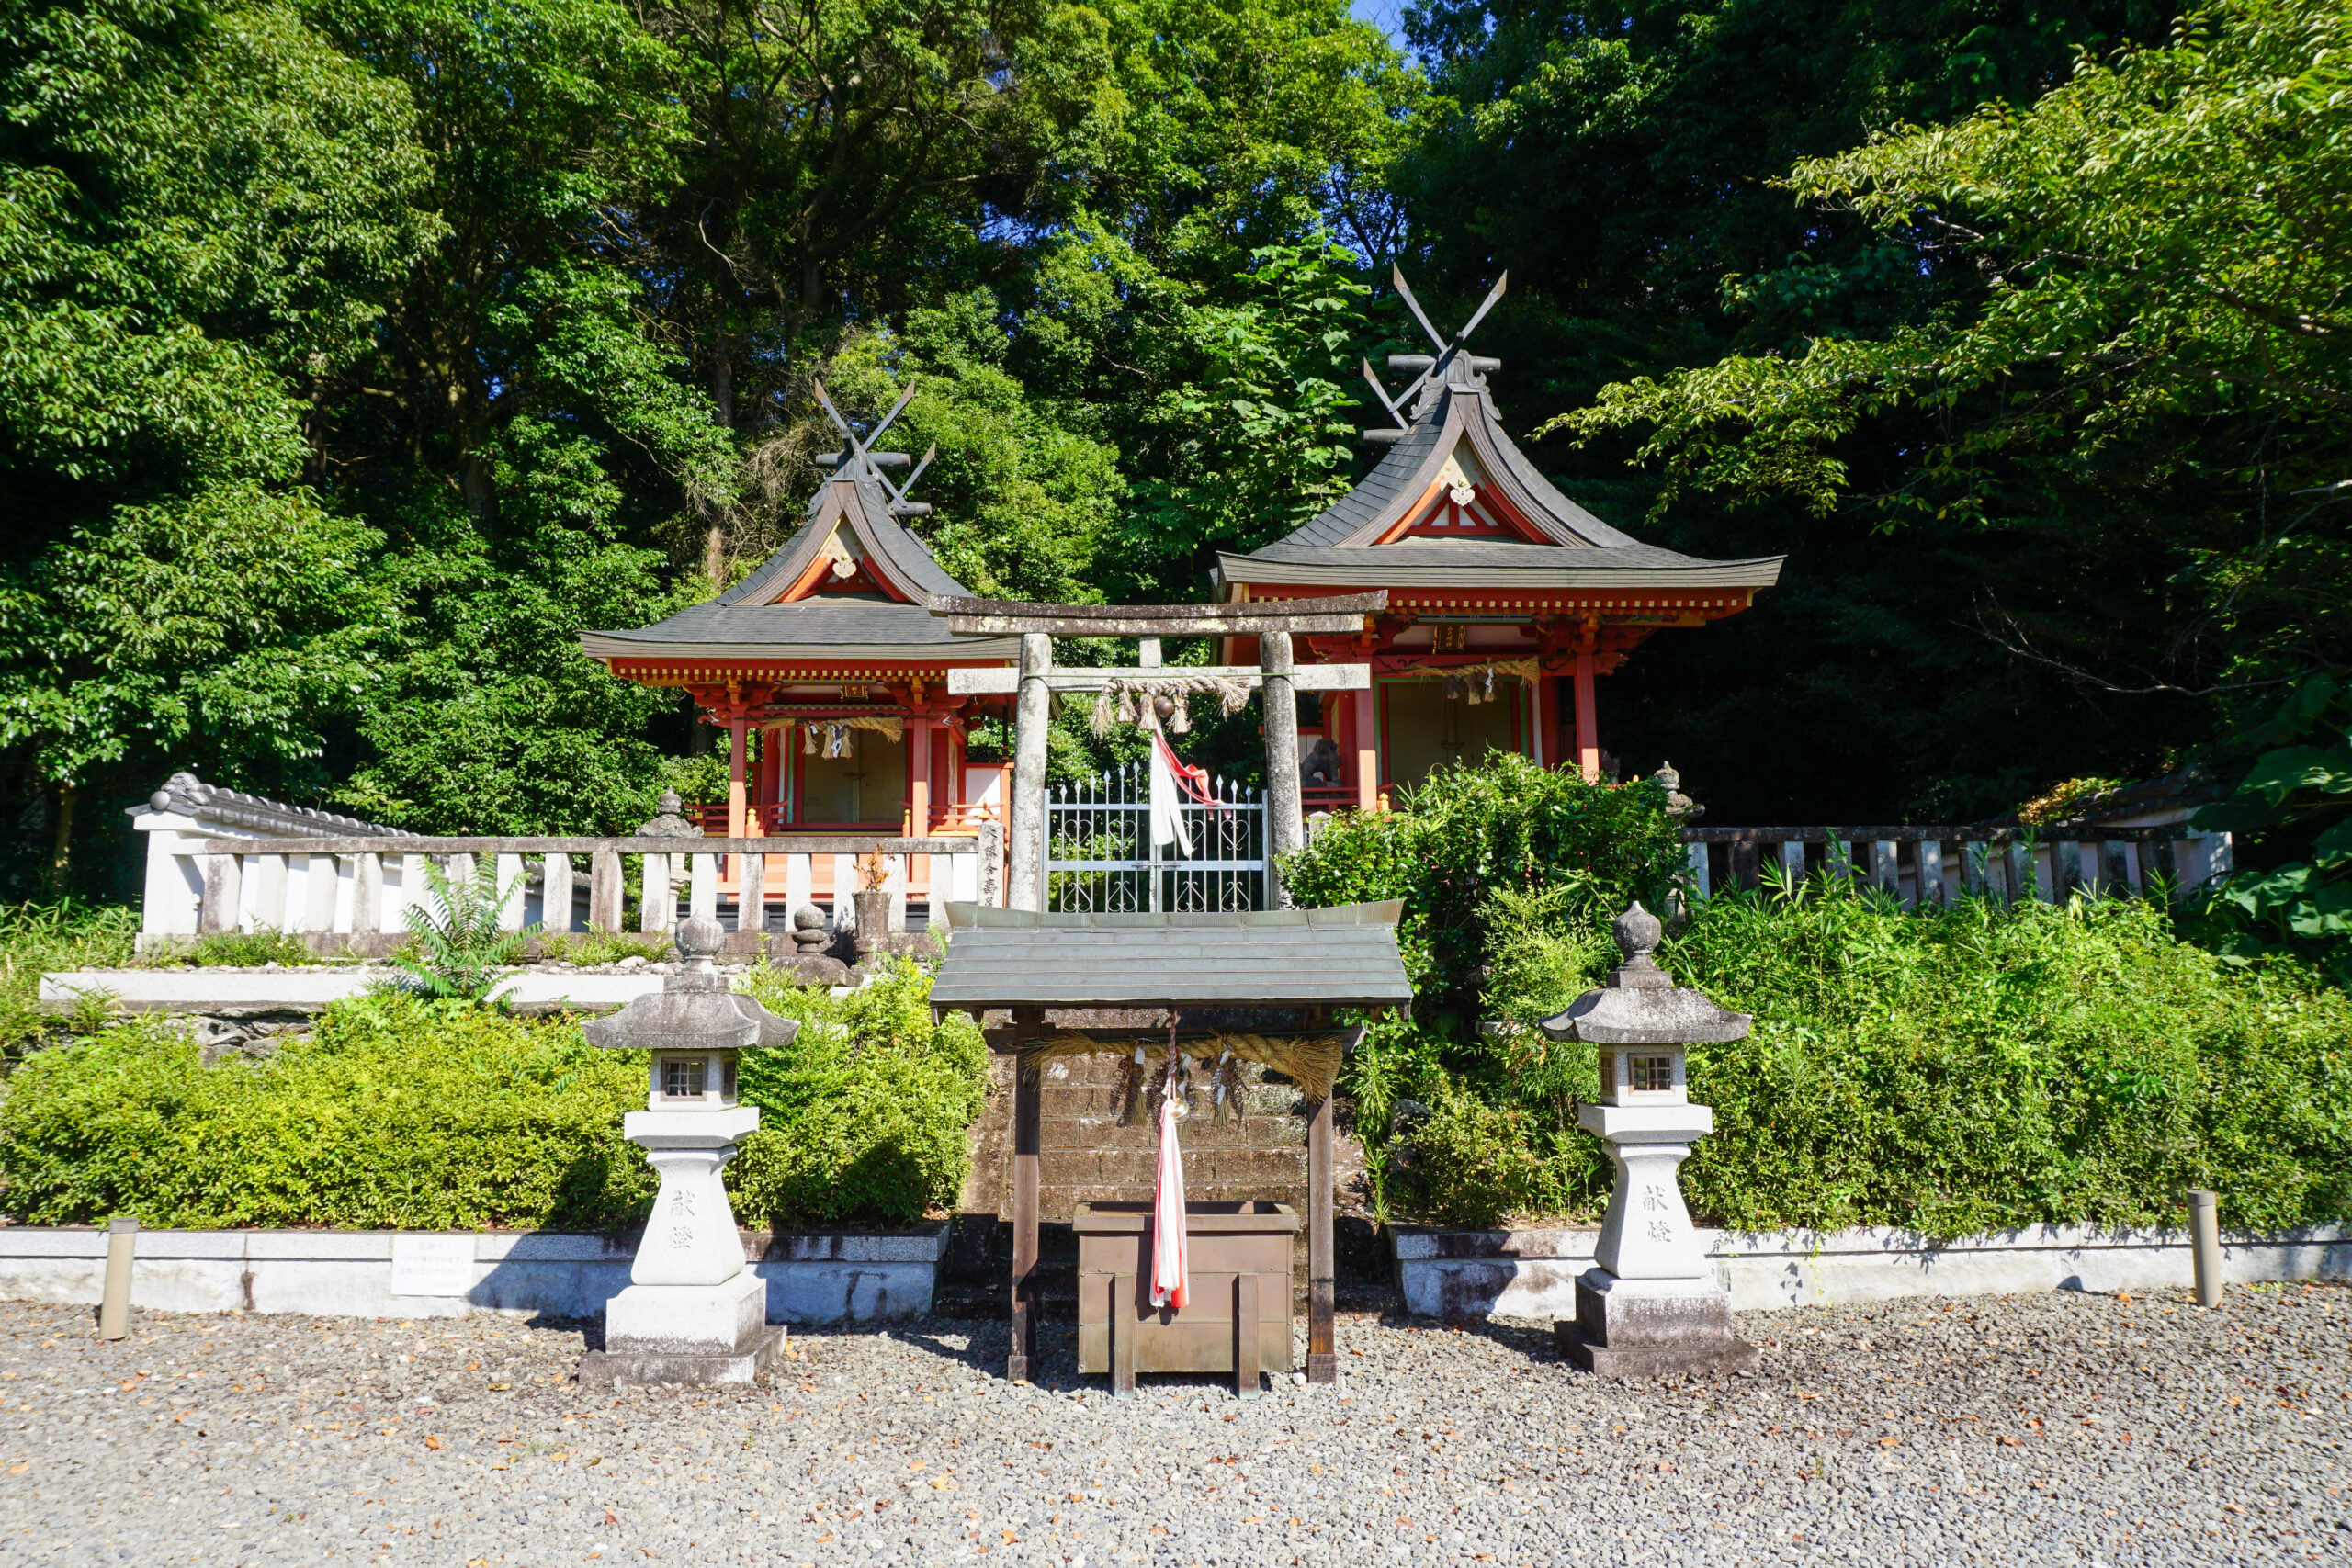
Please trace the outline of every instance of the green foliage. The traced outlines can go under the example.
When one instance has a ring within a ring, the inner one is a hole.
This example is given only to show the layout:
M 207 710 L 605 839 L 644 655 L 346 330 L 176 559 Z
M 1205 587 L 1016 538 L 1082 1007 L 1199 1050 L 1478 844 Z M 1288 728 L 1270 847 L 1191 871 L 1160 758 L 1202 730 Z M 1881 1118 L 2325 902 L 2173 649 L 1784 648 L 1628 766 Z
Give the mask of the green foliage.
M 139 927 L 138 911 L 119 906 L 95 905 L 69 899 L 53 903 L 0 906 L 0 1058 L 6 1058 L 48 1032 L 51 1022 L 38 1005 L 39 979 L 43 973 L 121 966 L 130 961 Z
M 412 939 L 392 961 L 412 978 L 403 987 L 428 999 L 485 1005 L 504 1011 L 507 1006 L 497 970 L 514 962 L 537 926 L 509 931 L 498 929 L 502 909 L 510 897 L 519 895 L 519 879 L 502 887 L 493 875 L 478 873 L 454 884 L 441 865 L 427 861 L 424 868 L 429 907 L 412 906 Z
M 166 1021 L 138 1019 L 32 1055 L 0 1088 L 0 1215 L 23 1224 L 87 1224 L 129 1212 L 149 1225 L 616 1229 L 642 1218 L 657 1184 L 637 1148 L 621 1140 L 622 1114 L 645 1103 L 646 1056 L 589 1047 L 571 1020 L 524 1021 L 469 1003 L 383 991 L 330 1007 L 311 1036 L 293 1038 L 264 1060 L 231 1055 L 209 1066 L 193 1040 Z M 967 1130 L 987 1096 L 988 1054 L 968 1018 L 931 1024 L 926 974 L 901 959 L 870 985 L 842 1000 L 760 971 L 752 989 L 805 1027 L 789 1051 L 746 1053 L 739 1087 L 764 1118 L 726 1175 L 740 1218 L 748 1224 L 904 1224 L 954 1203 L 967 1168 Z M 11 953 L 62 940 L 57 918 L 17 918 Z M 104 922 L 84 920 L 85 942 Z
M 673 945 L 667 938 L 592 928 L 581 933 L 549 932 L 541 937 L 542 954 L 548 962 L 569 962 L 584 966 L 616 964 L 631 957 L 642 957 L 652 963 L 666 960 Z
M 90 1224 L 128 1213 L 153 1227 L 473 1228 L 497 1225 L 614 1229 L 642 1214 L 655 1185 L 638 1150 L 620 1140 L 621 1113 L 644 1102 L 643 1061 L 588 1047 L 569 1021 L 526 1022 L 464 1004 L 376 994 L 331 1008 L 310 1037 L 292 1040 L 265 1061 L 232 1055 L 207 1066 L 194 1041 L 164 1021 L 139 1020 L 27 1059 L 0 1092 L 0 1210 L 19 1224 Z
M 1747 1228 L 1895 1225 L 1943 1236 L 2041 1224 L 2169 1224 L 2185 1186 L 2221 1190 L 2229 1224 L 2264 1229 L 2342 1221 L 2352 1210 L 2352 999 L 2290 966 L 2233 967 L 2177 937 L 2163 906 L 2120 900 L 2002 907 L 1975 900 L 1918 915 L 1819 877 L 1792 896 L 1737 896 L 1705 902 L 1659 954 L 1677 979 L 1756 1018 L 1746 1042 L 1690 1049 L 1691 1098 L 1714 1108 L 1717 1128 L 1684 1168 L 1685 1193 L 1700 1223 Z M 1593 1213 L 1606 1200 L 1610 1177 L 1597 1141 L 1573 1128 L 1574 1105 L 1597 1094 L 1589 1049 L 1548 1064 L 1515 1037 L 1448 1055 L 1421 1041 L 1391 1039 L 1377 1064 L 1388 1106 L 1413 1090 L 1436 1114 L 1404 1131 L 1384 1184 L 1391 1209 L 1487 1223 L 1510 1211 Z M 1589 965 L 1549 994 L 1523 992 L 1522 1019 L 1598 976 L 1598 955 L 1556 923 L 1512 930 L 1498 949 L 1498 977 L 1563 959 Z
M 291 965 L 311 964 L 319 960 L 300 936 L 281 931 L 258 930 L 214 932 L 198 939 L 187 950 L 186 962 L 196 966 L 258 966 L 273 963 Z
M 2302 683 L 2271 719 L 2243 737 L 2245 746 L 2265 749 L 2228 798 L 2202 809 L 2193 820 L 2200 828 L 2253 837 L 2246 852 L 2261 854 L 2272 863 L 2247 867 L 2227 879 L 2208 903 L 2222 950 L 2241 956 L 2280 948 L 2314 959 L 2340 984 L 2352 985 L 2352 688 L 2333 675 Z
M 2037 468 L 2044 496 L 2060 470 L 2080 467 L 2177 483 L 2204 460 L 2246 490 L 2250 514 L 2220 536 L 2209 527 L 2163 538 L 2171 586 L 2209 619 L 2179 627 L 2168 674 L 2263 678 L 2336 663 L 2352 593 L 2352 558 L 2340 530 L 2300 502 L 2283 530 L 2264 511 L 2301 489 L 2335 483 L 2352 452 L 2340 433 L 2352 383 L 2340 305 L 2352 283 L 2352 234 L 2340 220 L 2339 196 L 2352 180 L 2352 17 L 2336 0 L 2227 0 L 2185 17 L 2169 45 L 2080 59 L 2072 78 L 2025 107 L 1997 101 L 1948 125 L 1901 125 L 1859 147 L 1799 162 L 1782 184 L 1808 205 L 1850 212 L 1931 268 L 1984 281 L 1863 331 L 1814 329 L 1695 367 L 1621 381 L 1555 423 L 1589 436 L 1630 428 L 1647 432 L 1641 454 L 1663 459 L 1668 483 L 1749 497 L 1784 491 L 1826 513 L 1852 491 L 1854 436 L 1895 410 L 1928 415 L 1937 428 L 1880 497 L 1890 521 L 2018 527 L 2038 520 L 2003 478 Z M 2235 459 L 2202 457 L 2197 424 L 2236 431 Z M 2165 689 L 2120 658 L 2104 676 L 2119 693 Z M 1735 288 L 1758 308 L 1780 276 Z M 2006 640 L 2024 648 L 2042 628 L 2009 626 Z
M 1314 843 L 1283 862 L 1283 877 L 1297 905 L 1311 908 L 1395 898 L 1406 902 L 1397 935 L 1409 975 L 1425 1003 L 1452 1008 L 1475 1000 L 1498 914 L 1508 909 L 1497 897 L 1549 889 L 1587 920 L 1609 921 L 1633 897 L 1657 904 L 1684 864 L 1678 829 L 1665 812 L 1665 794 L 1653 779 L 1623 787 L 1587 783 L 1574 772 L 1544 770 L 1518 755 L 1492 754 L 1484 762 L 1440 769 L 1395 812 L 1343 815 L 1326 826 Z
M 959 1013 L 934 1026 L 928 1007 L 930 976 L 910 960 L 893 959 L 875 980 L 837 1002 L 820 987 L 801 987 L 764 966 L 753 972 L 747 988 L 775 1010 L 803 1024 L 792 1048 L 746 1054 L 741 1072 L 741 1096 L 765 1112 L 763 1128 L 748 1138 L 729 1174 L 742 1219 L 786 1227 L 854 1223 L 910 1224 L 954 1205 L 969 1165 L 967 1130 L 986 1101 L 989 1056 L 974 1022 Z

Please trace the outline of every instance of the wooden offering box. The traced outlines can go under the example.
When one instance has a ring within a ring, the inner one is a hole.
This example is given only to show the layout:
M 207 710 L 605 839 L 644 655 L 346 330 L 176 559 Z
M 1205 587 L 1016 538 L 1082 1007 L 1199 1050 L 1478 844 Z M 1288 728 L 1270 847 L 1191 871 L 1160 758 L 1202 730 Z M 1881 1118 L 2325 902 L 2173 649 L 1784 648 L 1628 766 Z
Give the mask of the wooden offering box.
M 1081 1373 L 1109 1372 L 1114 1394 L 1132 1393 L 1136 1372 L 1230 1371 L 1239 1398 L 1258 1395 L 1261 1372 L 1286 1373 L 1292 1370 L 1292 1251 L 1301 1218 L 1289 1204 L 1254 1201 L 1187 1203 L 1189 1305 L 1180 1313 L 1150 1306 L 1152 1206 L 1139 1201 L 1077 1204 L 1073 1226 L 1079 1242 L 1079 1366 Z

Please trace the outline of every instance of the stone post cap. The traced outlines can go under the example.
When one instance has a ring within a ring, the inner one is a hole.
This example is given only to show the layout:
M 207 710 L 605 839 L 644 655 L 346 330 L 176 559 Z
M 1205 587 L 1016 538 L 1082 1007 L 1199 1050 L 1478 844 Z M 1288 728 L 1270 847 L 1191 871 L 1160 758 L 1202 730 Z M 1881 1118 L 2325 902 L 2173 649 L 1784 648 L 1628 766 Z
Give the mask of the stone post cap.
M 1605 1045 L 1632 1045 L 1726 1043 L 1745 1038 L 1752 1024 L 1752 1016 L 1721 1008 L 1697 990 L 1679 987 L 1650 957 L 1664 932 L 1659 919 L 1636 901 L 1617 918 L 1613 931 L 1626 961 L 1612 970 L 1606 984 L 1585 993 L 1566 1010 L 1540 1023 L 1541 1031 L 1552 1040 Z

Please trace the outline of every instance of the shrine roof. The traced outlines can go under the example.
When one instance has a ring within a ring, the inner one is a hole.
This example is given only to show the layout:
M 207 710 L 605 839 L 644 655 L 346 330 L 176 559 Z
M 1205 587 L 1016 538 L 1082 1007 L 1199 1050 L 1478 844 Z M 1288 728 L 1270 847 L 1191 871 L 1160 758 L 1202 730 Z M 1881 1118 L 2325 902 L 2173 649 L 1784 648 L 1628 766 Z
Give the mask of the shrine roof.
M 1320 547 L 1281 542 L 1248 555 L 1219 554 L 1220 569 L 1227 582 L 1343 585 L 1374 582 L 1392 587 L 1439 586 L 1572 589 L 1768 587 L 1776 582 L 1783 557 L 1723 561 L 1690 557 L 1657 547 L 1639 544 L 1593 548 L 1415 537 L 1379 547 Z
M 947 905 L 951 941 L 930 995 L 939 1007 L 1384 1007 L 1408 1004 L 1412 994 L 1398 954 L 1395 929 L 1402 906 L 1390 901 L 1323 909 L 1218 913 L 1042 914 L 965 904 Z
M 812 497 L 803 524 L 786 542 L 744 580 L 719 596 L 640 628 L 581 633 L 583 650 L 594 659 L 658 656 L 839 662 L 863 660 L 1000 660 L 1018 658 L 1018 638 L 956 636 L 926 607 L 932 597 L 969 592 L 893 514 L 891 498 L 868 467 L 861 478 L 837 477 L 825 481 Z M 777 603 L 822 566 L 841 535 L 849 558 L 910 597 L 903 602 L 880 592 L 818 593 Z
M 842 662 L 884 660 L 1001 660 L 1018 657 L 1019 638 L 957 637 L 922 605 L 897 603 L 876 596 L 827 595 L 784 604 L 729 604 L 723 599 L 694 605 L 651 626 L 631 631 L 582 633 L 582 647 L 591 658 L 682 657 Z
M 1581 588 L 1659 587 L 1768 587 L 1776 582 L 1783 557 L 1712 561 L 1650 546 L 1604 523 L 1552 485 L 1502 429 L 1484 377 L 1495 363 L 1451 352 L 1434 366 L 1408 423 L 1374 469 L 1346 495 L 1279 541 L 1253 552 L 1219 555 L 1220 571 L 1227 583 L 1265 583 Z M 1537 538 L 1436 537 L 1404 531 L 1424 520 L 1449 490 L 1465 484 Z

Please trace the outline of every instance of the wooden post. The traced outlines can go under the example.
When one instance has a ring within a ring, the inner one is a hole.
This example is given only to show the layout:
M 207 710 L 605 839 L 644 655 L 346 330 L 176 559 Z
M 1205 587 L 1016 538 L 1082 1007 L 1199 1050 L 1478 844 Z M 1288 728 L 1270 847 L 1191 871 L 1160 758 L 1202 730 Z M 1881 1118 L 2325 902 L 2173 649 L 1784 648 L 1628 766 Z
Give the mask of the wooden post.
M 1595 697 L 1595 675 L 1594 654 L 1589 650 L 1580 650 L 1575 656 L 1574 689 L 1579 770 L 1587 782 L 1598 782 L 1600 777 L 1600 764 Z
M 1559 768 L 1566 761 L 1559 724 L 1559 676 L 1542 674 L 1534 683 L 1535 722 L 1539 765 L 1548 768 Z
M 1013 1077 L 1012 1133 L 1013 1136 L 1012 1209 L 1013 1242 L 1011 1301 L 1011 1338 L 1006 1374 L 1010 1382 L 1030 1382 L 1036 1361 L 1036 1269 L 1039 1247 L 1040 1081 L 1016 1053 Z M 1044 1010 L 1035 1006 L 1012 1009 L 1016 1046 L 1043 1031 Z
M 1050 694 L 1046 678 L 1051 670 L 1052 642 L 1043 632 L 1023 635 L 1015 726 L 1015 764 L 1008 816 L 1010 868 L 1008 906 L 1015 910 L 1044 910 L 1045 789 Z
M 1333 1121 L 1331 1102 L 1328 1097 L 1317 1101 L 1310 1110 L 1308 1130 L 1309 1328 L 1306 1374 L 1309 1383 L 1335 1383 L 1337 1370 L 1335 1344 L 1335 1272 L 1333 1220 L 1332 1153 Z
M 1255 1271 L 1238 1272 L 1235 1281 L 1234 1324 L 1234 1360 L 1235 1392 L 1237 1398 L 1254 1399 L 1260 1396 L 1261 1367 L 1261 1336 L 1259 1299 L 1261 1278 Z M 1280 1281 L 1280 1288 L 1287 1289 L 1289 1281 Z
M 782 798 L 779 763 L 785 749 L 789 743 L 790 729 L 770 726 L 758 731 L 760 755 L 757 788 L 754 792 L 753 820 L 748 825 L 745 836 L 758 837 L 766 835 L 769 812 Z
M 1270 908 L 1289 908 L 1291 903 L 1287 888 L 1281 884 L 1278 857 L 1297 851 L 1304 843 L 1295 692 L 1290 675 L 1294 665 L 1291 635 L 1278 631 L 1262 634 L 1259 639 L 1262 684 L 1267 773 L 1268 898 Z
M 591 854 L 590 929 L 611 934 L 620 931 L 624 921 L 625 890 L 622 857 L 617 851 L 601 850 Z
M 907 761 L 909 797 L 908 835 L 914 837 L 925 836 L 929 831 L 932 806 L 932 722 L 926 718 L 915 717 L 907 722 Z
M 752 837 L 746 829 L 747 789 L 747 744 L 748 724 L 740 700 L 732 701 L 729 723 L 730 749 L 729 770 L 729 837 Z
M 1358 792 L 1358 809 L 1368 814 L 1377 809 L 1379 791 L 1379 755 L 1375 700 L 1376 682 L 1352 694 L 1354 768 Z

